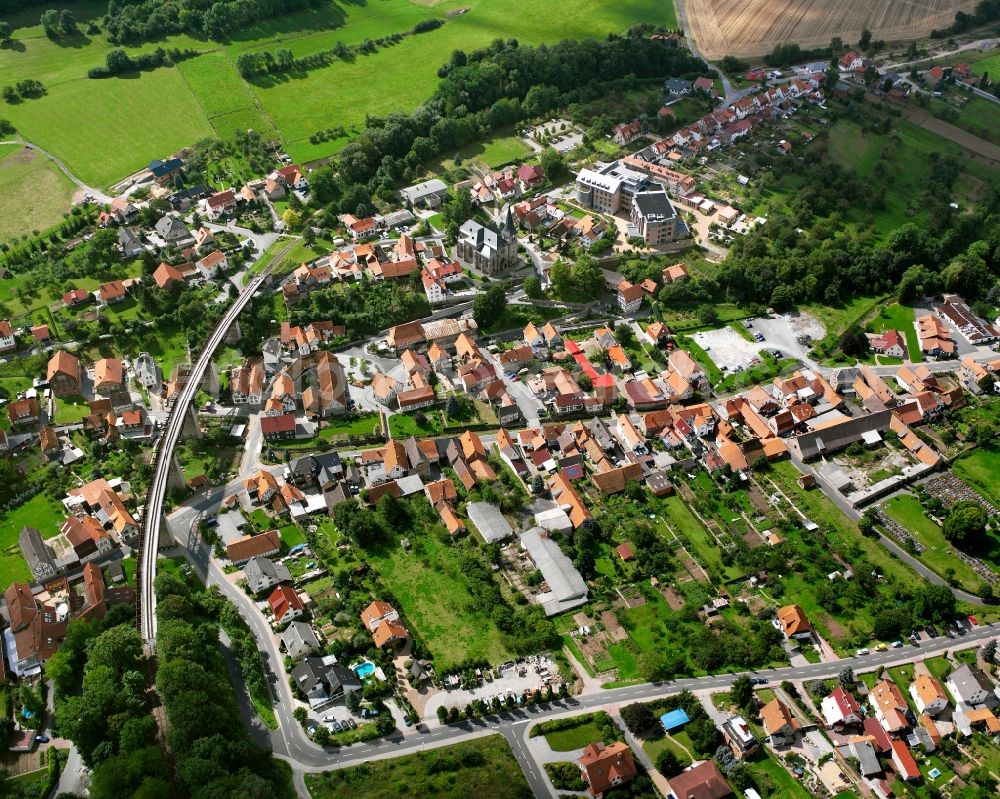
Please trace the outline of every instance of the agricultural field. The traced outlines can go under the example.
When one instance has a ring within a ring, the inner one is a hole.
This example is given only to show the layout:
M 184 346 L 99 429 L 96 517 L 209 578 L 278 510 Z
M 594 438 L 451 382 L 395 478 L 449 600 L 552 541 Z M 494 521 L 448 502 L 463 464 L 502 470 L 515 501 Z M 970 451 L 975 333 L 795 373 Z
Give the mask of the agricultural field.
M 913 2 L 898 0 L 853 0 L 847 4 L 833 0 L 752 0 L 746 3 L 735 0 L 684 0 L 690 30 L 702 54 L 709 59 L 718 59 L 726 55 L 749 56 L 768 54 L 777 44 L 796 43 L 805 48 L 826 46 L 834 36 L 842 36 L 845 42 L 855 41 L 865 27 L 869 28 L 876 39 L 898 40 L 918 37 L 952 22 L 957 11 L 972 11 L 977 0 L 920 0 Z
M 87 69 L 102 65 L 111 47 L 103 34 L 79 35 L 70 42 L 54 43 L 42 33 L 36 8 L 11 17 L 17 46 L 0 50 L 0 73 L 12 81 L 31 78 L 44 82 L 47 95 L 4 107 L 3 113 L 23 137 L 57 154 L 82 181 L 106 187 L 148 163 L 207 137 L 249 128 L 275 133 L 295 160 L 308 161 L 332 154 L 346 143 L 346 137 L 311 144 L 310 135 L 333 125 L 355 132 L 368 115 L 411 110 L 432 95 L 438 82 L 437 69 L 454 49 L 474 50 L 497 38 L 514 38 L 529 44 L 572 38 L 602 37 L 642 21 L 677 26 L 672 4 L 649 0 L 614 5 L 598 0 L 552 0 L 541 14 L 532 6 L 510 0 L 465 0 L 460 16 L 453 14 L 458 2 L 430 3 L 419 0 L 382 0 L 378 3 L 343 4 L 326 0 L 314 8 L 252 25 L 225 44 L 179 36 L 168 37 L 155 45 L 197 50 L 200 54 L 173 67 L 101 80 L 87 79 Z M 306 72 L 261 76 L 248 83 L 237 74 L 234 64 L 237 55 L 251 50 L 289 48 L 297 58 L 329 50 L 339 41 L 349 45 L 411 30 L 417 22 L 430 18 L 444 19 L 447 23 L 436 30 L 408 37 L 396 45 Z M 485 144 L 479 158 L 500 163 L 522 153 L 518 143 L 507 138 Z M 65 3 L 81 23 L 102 16 L 107 6 L 90 1 Z M 153 50 L 154 43 L 127 49 L 132 56 Z
M 393 759 L 374 760 L 352 768 L 306 775 L 306 782 L 311 795 L 317 799 L 332 799 L 344 796 L 363 796 L 369 799 L 413 799 L 433 796 L 442 799 L 463 799 L 471 795 L 481 799 L 511 799 L 531 794 L 521 770 L 508 745 L 500 736 L 488 736 L 463 743 Z
M 0 241 L 5 241 L 33 230 L 43 230 L 61 221 L 63 213 L 70 210 L 75 186 L 62 172 L 45 157 L 32 150 L 16 145 L 0 145 Z

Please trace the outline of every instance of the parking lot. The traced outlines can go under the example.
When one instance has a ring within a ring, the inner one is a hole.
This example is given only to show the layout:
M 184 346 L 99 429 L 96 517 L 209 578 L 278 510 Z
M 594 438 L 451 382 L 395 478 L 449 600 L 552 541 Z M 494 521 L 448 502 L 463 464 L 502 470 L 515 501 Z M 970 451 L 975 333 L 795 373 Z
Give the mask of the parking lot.
M 783 353 L 783 357 L 797 358 L 811 365 L 808 355 L 811 344 L 800 344 L 797 338 L 806 334 L 812 340 L 821 340 L 825 335 L 825 329 L 821 323 L 809 314 L 803 313 L 790 313 L 774 317 L 763 317 L 750 320 L 753 325 L 753 329 L 759 331 L 765 336 L 767 349 L 778 349 Z
M 534 138 L 536 132 L 540 138 L 550 137 L 549 144 L 559 152 L 564 153 L 582 143 L 584 133 L 569 120 L 556 119 L 545 122 L 526 130 L 522 140 L 533 149 L 539 153 L 545 146 Z
M 769 346 L 767 342 L 761 343 L 748 341 L 730 327 L 726 327 L 713 330 L 700 332 L 694 335 L 695 342 L 704 349 L 715 364 L 724 372 L 733 372 L 750 367 L 759 359 L 758 352 Z

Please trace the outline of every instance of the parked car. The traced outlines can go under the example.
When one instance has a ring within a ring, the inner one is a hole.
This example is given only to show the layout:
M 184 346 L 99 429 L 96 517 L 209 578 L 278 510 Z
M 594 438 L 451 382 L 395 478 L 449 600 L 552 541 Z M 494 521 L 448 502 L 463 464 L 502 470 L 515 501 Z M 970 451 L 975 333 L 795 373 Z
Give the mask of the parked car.
M 754 678 L 751 682 L 756 685 L 765 685 L 770 681 L 766 678 Z
M 35 741 L 39 743 L 48 743 L 51 739 L 47 736 L 43 734 L 35 736 Z
M 867 648 L 862 648 L 857 650 L 856 655 L 857 656 L 865 656 L 870 654 L 870 650 Z

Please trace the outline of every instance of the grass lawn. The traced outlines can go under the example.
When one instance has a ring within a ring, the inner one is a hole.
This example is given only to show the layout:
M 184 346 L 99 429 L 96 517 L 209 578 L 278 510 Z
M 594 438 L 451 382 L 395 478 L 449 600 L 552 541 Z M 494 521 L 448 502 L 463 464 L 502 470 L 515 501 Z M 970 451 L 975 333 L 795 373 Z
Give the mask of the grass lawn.
M 679 745 L 675 742 L 671 736 L 663 735 L 663 736 L 649 740 L 643 742 L 642 747 L 646 754 L 655 762 L 660 753 L 668 749 L 673 751 L 678 756 L 682 769 L 691 763 L 691 758 L 687 752 Z M 674 776 L 668 774 L 667 777 Z
M 828 336 L 839 336 L 852 324 L 859 321 L 872 312 L 878 302 L 876 298 L 864 297 L 857 297 L 840 306 L 833 306 L 818 304 L 801 305 L 800 310 L 808 313 L 817 319 L 823 326 Z
M 65 424 L 73 424 L 81 421 L 90 413 L 88 403 L 81 397 L 66 397 L 56 399 L 55 423 L 60 425 Z
M 0 521 L 0 546 L 16 543 L 22 528 L 28 526 L 38 529 L 45 539 L 51 538 L 59 533 L 59 528 L 67 515 L 62 505 L 41 492 L 28 501 L 4 515 Z
M 794 501 L 802 512 L 810 519 L 829 528 L 831 537 L 845 551 L 856 545 L 868 560 L 887 576 L 895 577 L 904 583 L 913 579 L 913 573 L 903 564 L 890 556 L 881 544 L 862 536 L 855 523 L 840 513 L 821 491 L 815 490 L 807 491 L 800 489 L 795 481 L 800 473 L 790 461 L 781 461 L 774 464 L 769 476 L 780 485 L 783 492 Z
M 511 653 L 503 644 L 500 632 L 492 621 L 469 610 L 474 604 L 471 588 L 462 567 L 460 547 L 475 547 L 471 540 L 450 544 L 441 543 L 436 526 L 422 532 L 413 532 L 409 536 L 413 550 L 409 554 L 396 544 L 389 545 L 381 551 L 368 553 L 369 561 L 398 602 L 403 616 L 435 658 L 435 668 L 442 672 L 451 665 L 473 658 L 483 658 L 492 663 L 499 663 L 511 658 Z
M 1 145 L 0 150 L 0 241 L 7 241 L 26 232 L 45 229 L 61 221 L 63 213 L 69 211 L 75 186 L 53 163 L 35 151 L 15 145 Z
M 547 733 L 543 736 L 554 751 L 563 752 L 570 751 L 587 746 L 591 742 L 602 740 L 603 734 L 597 725 L 588 721 L 577 726 L 562 730 Z
M 422 436 L 437 435 L 441 433 L 443 428 L 443 415 L 439 410 L 425 409 L 423 412 L 426 419 L 424 424 L 419 423 L 414 414 L 406 413 L 398 413 L 389 417 L 389 425 L 390 433 L 393 438 L 407 438 L 411 436 Z
M 927 548 L 918 557 L 923 562 L 943 577 L 949 569 L 953 570 L 955 577 L 963 588 L 975 592 L 981 584 L 981 578 L 963 561 L 959 558 L 951 544 L 946 540 L 940 527 L 926 516 L 918 500 L 910 495 L 899 495 L 887 501 L 884 506 L 886 513 L 911 533 L 922 544 Z
M 282 544 L 286 547 L 290 548 L 306 541 L 305 533 L 296 525 L 289 524 L 279 528 Z
M 748 763 L 751 774 L 756 773 L 767 775 L 770 779 L 771 784 L 775 786 L 774 796 L 779 796 L 783 799 L 808 799 L 813 795 L 794 778 L 788 770 L 773 757 L 758 755 Z
M 941 679 L 944 674 L 951 671 L 954 668 L 952 663 L 944 656 L 936 656 L 934 657 L 925 659 L 923 662 L 931 674 L 937 679 Z
M 355 796 L 371 799 L 423 799 L 430 796 L 439 799 L 464 799 L 471 796 L 481 799 L 510 799 L 531 794 L 522 772 L 509 747 L 501 736 L 494 735 L 395 759 L 373 760 L 352 768 L 306 775 L 306 783 L 313 799 L 332 799 L 336 797 Z
M 496 130 L 490 137 L 468 144 L 454 153 L 449 153 L 442 159 L 429 165 L 428 172 L 434 173 L 453 168 L 456 164 L 456 157 L 460 157 L 463 163 L 476 162 L 494 168 L 510 162 L 526 158 L 533 152 L 515 133 L 513 128 Z
M 295 159 L 306 161 L 332 154 L 346 143 L 346 137 L 312 144 L 309 136 L 336 123 L 355 133 L 368 115 L 410 111 L 432 95 L 438 84 L 437 70 L 454 49 L 473 50 L 499 38 L 534 44 L 569 38 L 602 38 L 610 32 L 621 33 L 638 21 L 677 27 L 673 4 L 647 0 L 612 5 L 598 0 L 552 0 L 541 14 L 534 6 L 499 0 L 466 0 L 464 15 L 448 16 L 450 9 L 432 0 L 382 0 L 378 3 L 339 3 L 323 0 L 311 8 L 249 25 L 224 44 L 175 35 L 127 49 L 133 55 L 161 46 L 197 49 L 202 54 L 177 66 L 102 80 L 87 79 L 87 69 L 103 64 L 112 46 L 103 34 L 75 36 L 70 43 L 49 41 L 37 23 L 38 13 L 22 15 L 13 35 L 19 47 L 0 49 L 0 71 L 10 83 L 29 77 L 43 81 L 47 95 L 6 107 L 5 113 L 23 136 L 55 153 L 86 182 L 106 186 L 148 163 L 208 136 L 252 128 L 280 139 Z M 411 29 L 417 22 L 430 18 L 444 19 L 447 23 L 434 31 L 407 37 L 396 45 L 303 73 L 261 76 L 248 83 L 238 76 L 233 62 L 240 53 L 261 48 L 288 48 L 298 57 L 331 49 L 338 40 L 350 45 Z M 498 164 L 524 154 L 523 146 L 504 135 L 469 155 Z M 107 10 L 98 3 L 66 2 L 80 22 L 100 17 Z
M 1000 472 L 1000 449 L 991 449 L 977 448 L 967 457 L 963 457 L 954 461 L 952 468 L 957 475 L 970 484 L 995 506 L 1000 506 L 1000 487 L 997 483 L 996 477 Z
M 870 331 L 875 332 L 881 332 L 885 330 L 895 329 L 906 338 L 907 353 L 912 361 L 916 355 L 916 360 L 920 360 L 920 352 L 919 343 L 914 325 L 914 311 L 912 307 L 894 303 L 882 308 L 880 312 L 875 316 L 870 325 Z

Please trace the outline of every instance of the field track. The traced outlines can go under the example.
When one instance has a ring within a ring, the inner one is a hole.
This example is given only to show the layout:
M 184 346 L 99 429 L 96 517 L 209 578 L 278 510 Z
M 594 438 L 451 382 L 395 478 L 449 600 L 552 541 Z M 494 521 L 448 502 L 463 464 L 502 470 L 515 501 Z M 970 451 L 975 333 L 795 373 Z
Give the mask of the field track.
M 691 34 L 703 56 L 713 61 L 726 55 L 755 56 L 767 54 L 778 44 L 796 43 L 805 48 L 827 45 L 834 36 L 841 36 L 846 43 L 856 42 L 865 27 L 873 32 L 874 38 L 895 41 L 916 38 L 952 22 L 957 11 L 973 11 L 978 0 L 676 0 L 685 5 Z

